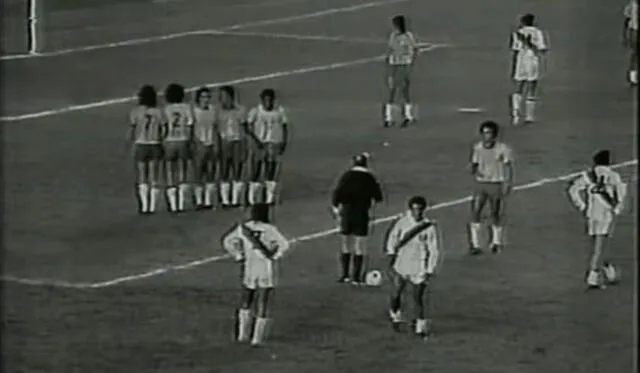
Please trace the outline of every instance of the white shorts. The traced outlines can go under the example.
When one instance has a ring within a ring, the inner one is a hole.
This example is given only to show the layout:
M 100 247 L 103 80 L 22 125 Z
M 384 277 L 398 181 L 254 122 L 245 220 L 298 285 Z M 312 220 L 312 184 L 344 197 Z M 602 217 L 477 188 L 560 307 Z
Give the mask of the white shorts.
M 261 267 L 255 267 L 253 268 L 245 268 L 243 279 L 243 286 L 248 289 L 254 290 L 260 288 L 271 288 L 275 287 L 276 283 L 276 276 L 274 267 L 269 268 Z
M 517 61 L 515 66 L 513 79 L 516 81 L 535 81 L 539 80 L 540 76 L 540 64 L 538 60 L 523 59 Z
M 420 271 L 403 269 L 396 264 L 393 268 L 397 276 L 402 279 L 410 282 L 415 285 L 419 285 L 420 284 L 425 283 L 427 276 L 427 272 L 423 270 Z
M 589 218 L 587 221 L 587 230 L 589 236 L 607 236 L 611 234 L 613 230 L 613 219 L 609 218 L 601 219 L 597 219 Z

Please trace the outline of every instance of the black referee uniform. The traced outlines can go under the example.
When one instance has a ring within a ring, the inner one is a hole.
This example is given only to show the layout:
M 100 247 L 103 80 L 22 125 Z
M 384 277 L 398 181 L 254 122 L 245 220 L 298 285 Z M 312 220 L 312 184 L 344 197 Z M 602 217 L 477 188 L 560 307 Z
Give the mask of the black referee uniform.
M 363 267 L 365 251 L 363 239 L 369 235 L 370 218 L 370 209 L 374 204 L 384 201 L 380 184 L 368 168 L 368 155 L 362 154 L 354 157 L 354 165 L 341 176 L 332 196 L 332 206 L 338 218 L 340 234 L 343 235 L 343 243 L 340 255 L 340 263 L 342 271 L 340 282 L 346 282 L 363 283 Z M 352 257 L 353 259 L 353 272 L 350 273 Z

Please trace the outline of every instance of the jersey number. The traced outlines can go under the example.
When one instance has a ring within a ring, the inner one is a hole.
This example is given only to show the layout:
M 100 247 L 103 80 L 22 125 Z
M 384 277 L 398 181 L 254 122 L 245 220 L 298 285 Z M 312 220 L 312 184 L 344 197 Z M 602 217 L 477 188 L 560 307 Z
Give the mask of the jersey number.
M 144 115 L 145 121 L 144 125 L 145 133 L 148 133 L 150 130 L 151 125 L 153 121 L 153 116 L 149 114 L 146 114 Z
M 171 130 L 173 134 L 178 135 L 180 131 L 182 126 L 181 119 L 182 118 L 180 113 L 176 112 L 174 112 L 173 114 L 172 112 L 171 126 Z

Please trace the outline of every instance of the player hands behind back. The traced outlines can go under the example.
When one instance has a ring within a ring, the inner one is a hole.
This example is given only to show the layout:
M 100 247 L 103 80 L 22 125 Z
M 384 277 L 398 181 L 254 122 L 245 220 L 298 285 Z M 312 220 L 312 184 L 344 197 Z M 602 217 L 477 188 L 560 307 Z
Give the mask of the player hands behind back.
M 399 15 L 392 18 L 392 30 L 388 44 L 388 50 L 386 63 L 387 67 L 388 100 L 384 107 L 384 127 L 390 127 L 393 122 L 393 108 L 397 95 L 399 95 L 403 104 L 403 113 L 404 119 L 402 125 L 403 127 L 415 121 L 414 107 L 411 101 L 410 92 L 411 74 L 418 52 L 417 43 L 412 32 L 407 30 L 406 19 L 403 15 Z
M 162 157 L 162 128 L 164 121 L 162 111 L 157 108 L 157 91 L 152 85 L 145 85 L 138 91 L 138 106 L 131 111 L 129 121 L 130 125 L 129 138 L 134 144 L 134 160 L 136 164 L 137 178 L 137 191 L 140 214 L 146 214 L 155 213 L 157 200 L 160 193 L 159 186 L 159 167 Z
M 535 107 L 537 99 L 537 94 L 538 82 L 540 78 L 544 55 L 548 48 L 546 39 L 542 30 L 535 26 L 535 16 L 532 14 L 527 14 L 521 17 L 519 29 L 512 33 L 511 42 L 511 49 L 513 53 L 512 64 L 513 79 L 516 86 L 516 92 L 511 95 L 511 112 L 513 125 L 519 125 L 524 99 L 524 117 L 525 123 L 531 123 L 535 121 Z
M 243 267 L 242 294 L 242 302 L 237 314 L 238 321 L 237 340 L 241 342 L 248 341 L 253 331 L 251 345 L 259 345 L 264 341 L 269 317 L 268 309 L 270 297 L 274 289 L 276 280 L 275 263 L 289 248 L 289 243 L 276 227 L 269 223 L 269 207 L 264 204 L 256 204 L 251 209 L 251 217 L 249 221 L 237 225 L 223 239 L 223 246 Z M 252 308 L 257 294 L 257 306 L 255 324 L 253 323 Z
M 247 143 L 245 127 L 246 125 L 246 112 L 244 107 L 238 104 L 236 94 L 236 90 L 230 86 L 224 86 L 219 88 L 219 103 L 216 114 L 216 121 L 220 136 L 221 142 L 221 169 L 220 198 L 223 207 L 239 206 L 245 202 L 245 184 L 243 181 L 243 170 L 246 160 L 246 151 Z
M 429 219 L 424 216 L 427 205 L 426 198 L 419 196 L 411 198 L 408 202 L 408 211 L 397 219 L 388 230 L 385 243 L 385 251 L 389 259 L 389 272 L 393 286 L 393 291 L 390 301 L 389 314 L 394 330 L 398 331 L 402 321 L 401 308 L 401 297 L 408 283 L 411 287 L 416 311 L 415 333 L 422 337 L 426 337 L 430 334 L 431 324 L 428 313 L 430 280 L 434 273 L 439 262 L 441 250 L 441 243 L 439 231 L 435 221 Z
M 211 103 L 212 93 L 209 88 L 204 87 L 197 90 L 195 96 L 194 119 L 195 117 L 194 130 L 194 168 L 196 179 L 196 184 L 194 188 L 195 205 L 197 210 L 210 209 L 214 208 L 214 201 L 217 201 L 216 188 L 216 173 L 219 160 L 220 148 L 220 143 L 215 121 L 215 109 Z
M 634 85 L 638 83 L 637 70 L 637 56 L 638 46 L 637 42 L 638 26 L 638 4 L 637 0 L 631 0 L 624 10 L 624 19 L 625 17 L 623 39 L 625 44 L 630 50 L 630 55 L 628 77 L 630 83 Z
M 187 181 L 187 170 L 191 159 L 190 148 L 190 144 L 192 140 L 194 119 L 191 105 L 184 102 L 185 98 L 185 90 L 183 86 L 174 83 L 166 87 L 165 94 L 165 98 L 166 104 L 164 108 L 165 124 L 164 155 L 167 186 L 166 193 L 167 200 L 170 212 L 182 212 L 185 208 L 185 202 L 189 188 Z
M 590 288 L 599 288 L 604 286 L 602 275 L 607 282 L 614 282 L 617 278 L 616 271 L 612 264 L 607 260 L 604 251 L 606 242 L 611 233 L 615 217 L 622 213 L 627 192 L 626 185 L 619 174 L 611 169 L 611 155 L 609 151 L 604 150 L 598 152 L 593 159 L 593 167 L 585 171 L 571 181 L 568 190 L 570 199 L 576 208 L 587 218 L 587 234 L 592 237 L 593 245 L 586 282 Z
M 259 202 L 259 195 L 262 189 L 261 180 L 264 179 L 264 202 L 270 205 L 276 203 L 277 182 L 280 172 L 280 158 L 284 152 L 288 143 L 288 119 L 284 108 L 276 103 L 276 92 L 272 89 L 264 89 L 260 95 L 260 104 L 249 111 L 248 118 L 248 133 L 253 143 L 251 147 L 251 178 L 249 186 L 248 202 L 252 205 Z
M 481 216 L 483 209 L 488 201 L 492 223 L 492 238 L 491 249 L 493 253 L 499 253 L 503 246 L 504 229 L 503 225 L 505 201 L 513 185 L 514 173 L 513 156 L 511 148 L 503 142 L 498 141 L 499 129 L 498 124 L 492 121 L 485 121 L 480 126 L 480 132 L 482 140 L 473 145 L 471 157 L 471 171 L 474 177 L 475 186 L 471 204 L 471 221 L 469 225 L 470 235 L 470 255 L 483 254 L 480 246 Z

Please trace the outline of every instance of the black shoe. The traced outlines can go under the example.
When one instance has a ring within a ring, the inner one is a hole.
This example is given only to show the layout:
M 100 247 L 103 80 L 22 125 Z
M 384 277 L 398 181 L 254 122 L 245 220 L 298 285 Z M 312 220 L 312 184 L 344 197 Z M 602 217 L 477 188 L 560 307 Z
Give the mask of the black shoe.
M 470 254 L 471 256 L 475 256 L 482 255 L 483 254 L 483 250 L 479 248 L 472 248 L 474 247 L 470 248 Z
M 383 123 L 383 127 L 385 128 L 389 128 L 393 126 L 393 123 L 390 121 L 384 121 Z
M 340 283 L 345 283 L 343 284 L 350 283 L 351 283 L 351 279 L 348 277 L 344 276 L 338 279 L 339 284 Z
M 491 246 L 491 252 L 494 254 L 498 254 L 502 252 L 502 247 L 503 246 L 494 244 L 492 245 Z

